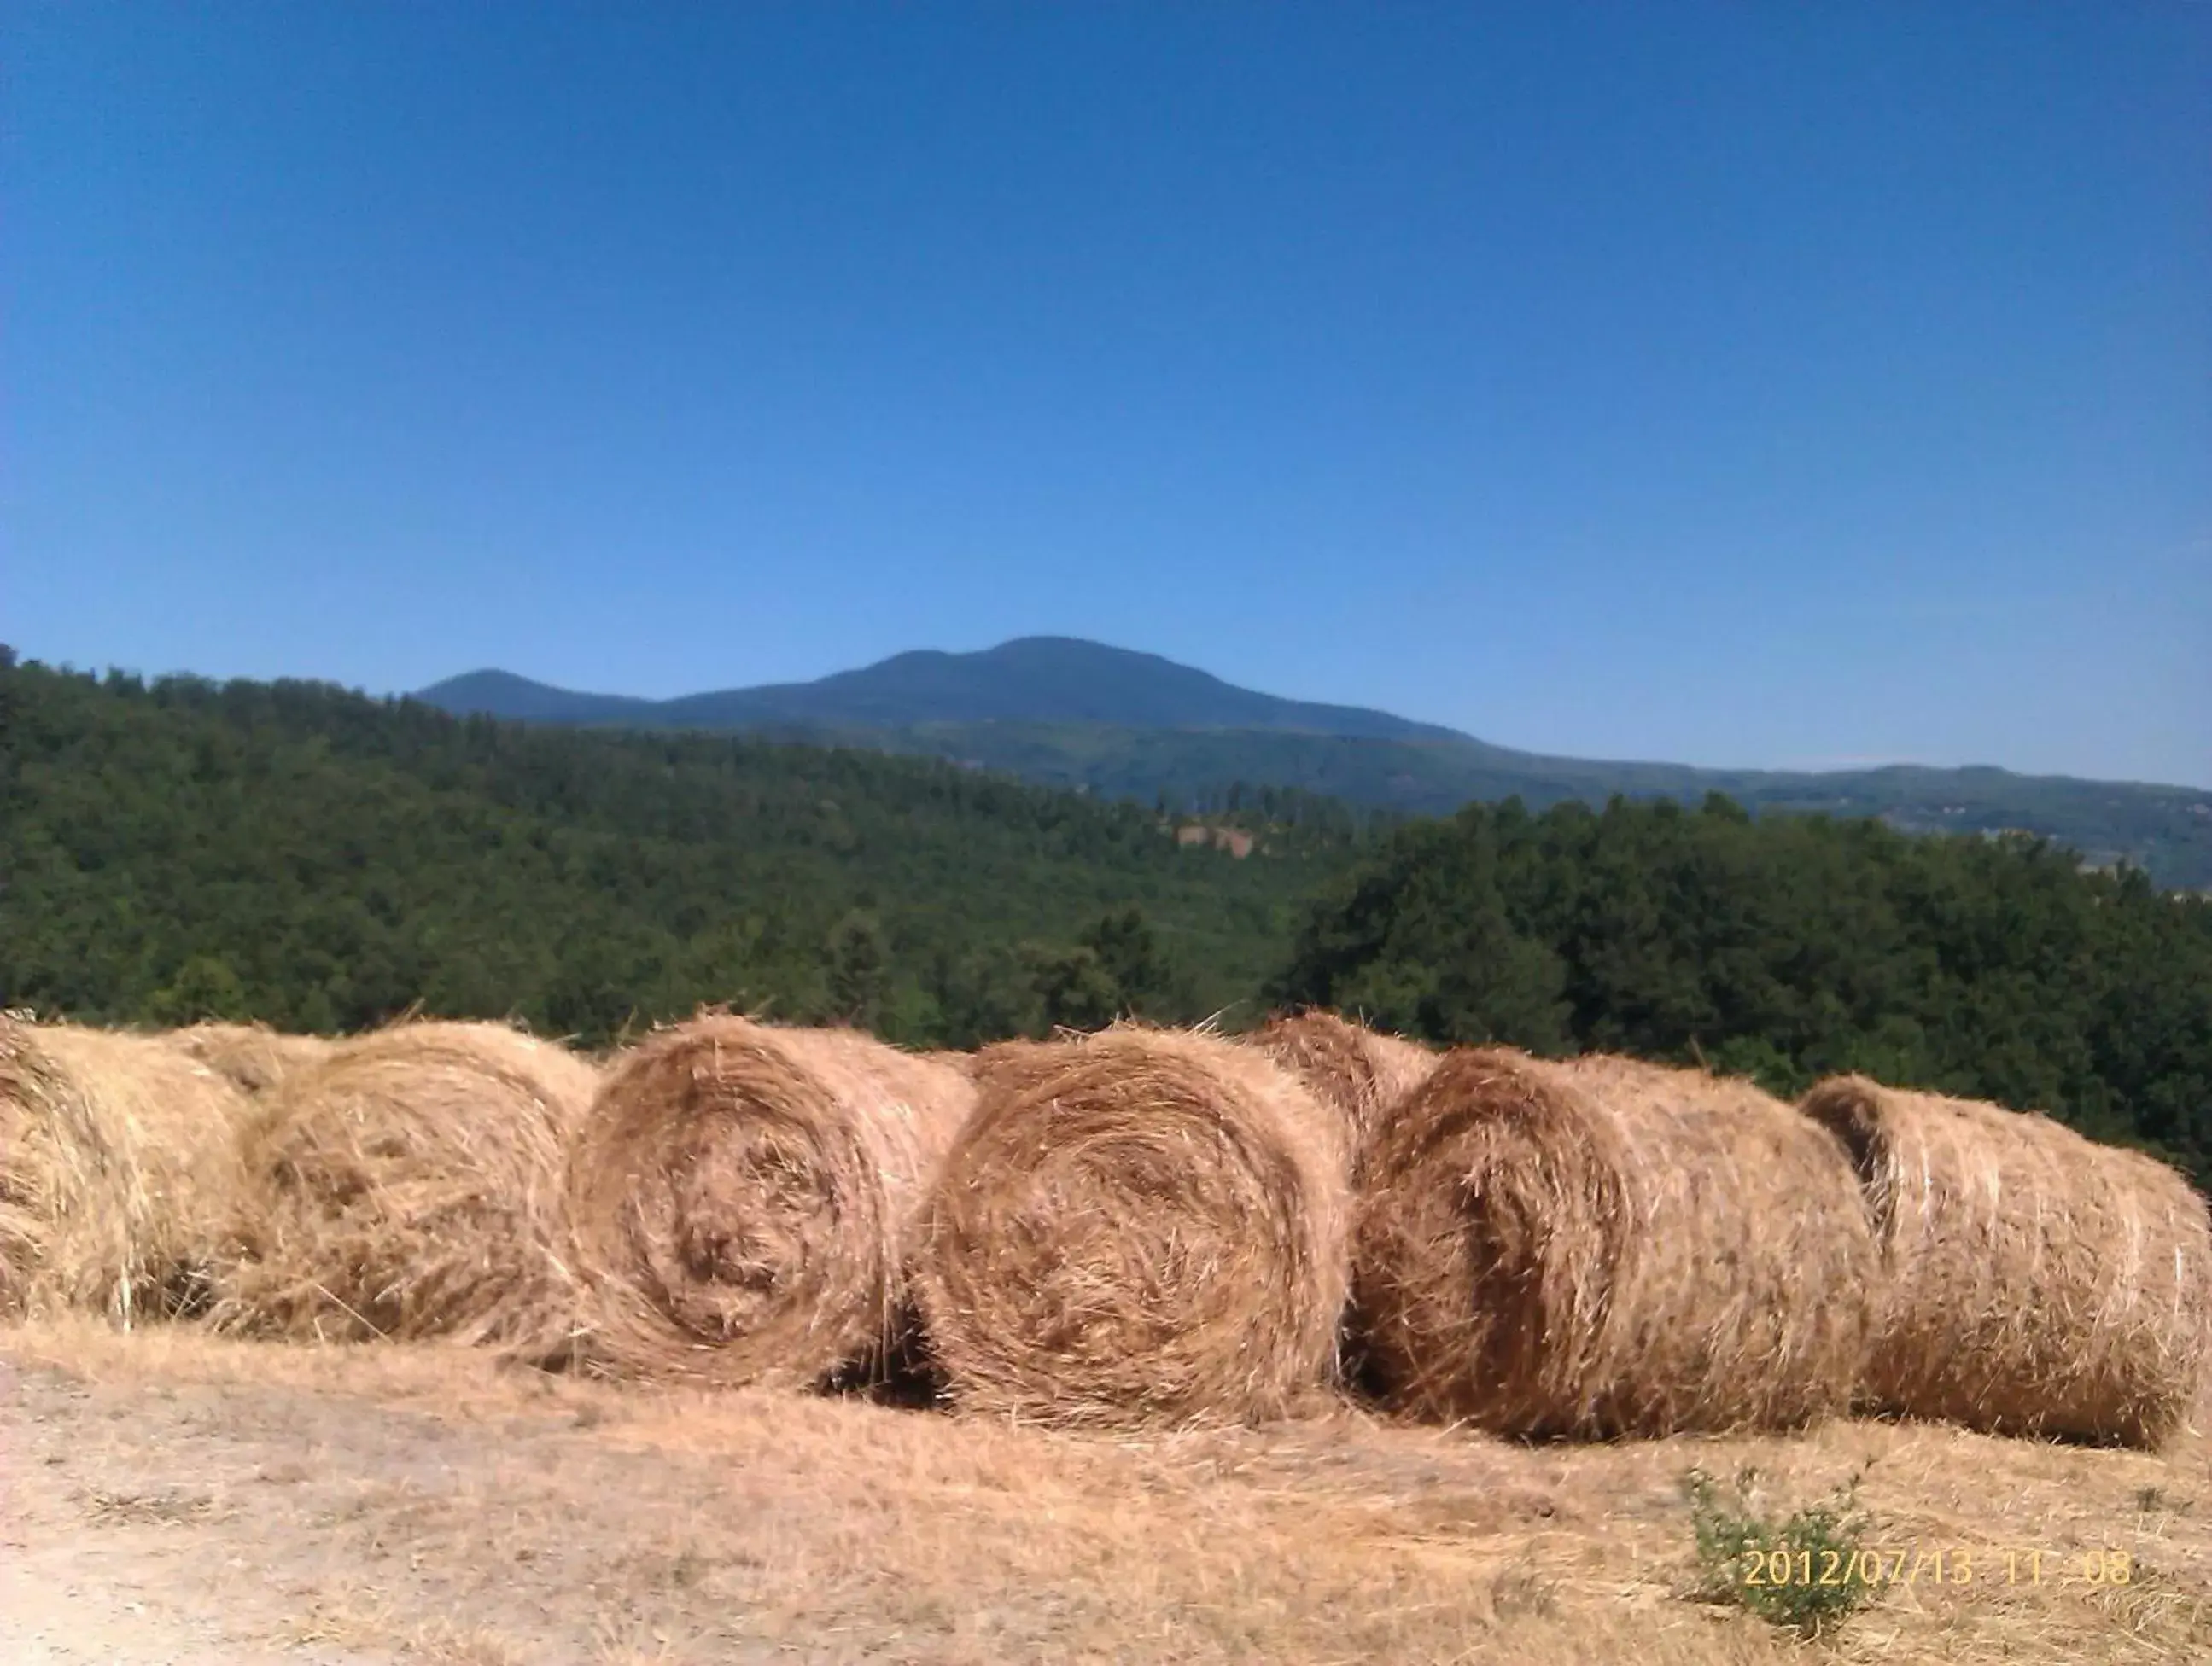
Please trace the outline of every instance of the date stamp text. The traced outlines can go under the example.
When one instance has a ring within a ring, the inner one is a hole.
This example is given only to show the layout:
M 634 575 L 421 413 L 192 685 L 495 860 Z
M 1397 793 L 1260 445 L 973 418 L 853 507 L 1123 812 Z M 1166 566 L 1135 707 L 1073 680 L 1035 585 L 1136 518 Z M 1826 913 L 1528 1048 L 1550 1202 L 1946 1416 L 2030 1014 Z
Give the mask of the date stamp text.
M 1850 1549 L 1780 1549 L 1746 1552 L 1737 1563 L 1739 1581 L 1747 1588 L 1874 1586 L 1971 1586 L 1975 1584 L 2041 1585 L 2048 1583 L 2124 1587 L 2133 1582 L 2135 1569 L 2130 1551 L 2103 1548 L 2061 1552 L 2028 1547 L 1922 1544 L 1907 1547 L 1870 1546 Z

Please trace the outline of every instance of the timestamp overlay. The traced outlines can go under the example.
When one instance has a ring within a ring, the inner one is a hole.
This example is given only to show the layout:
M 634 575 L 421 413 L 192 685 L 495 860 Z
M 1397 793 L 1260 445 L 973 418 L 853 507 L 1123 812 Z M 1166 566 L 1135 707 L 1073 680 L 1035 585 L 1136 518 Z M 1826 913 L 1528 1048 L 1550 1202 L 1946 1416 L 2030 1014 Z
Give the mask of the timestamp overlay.
M 1925 1541 L 1905 1543 L 1873 1543 L 1850 1549 L 1779 1549 L 1747 1554 L 1739 1563 L 1738 1580 L 1747 1588 L 1837 1587 L 1859 1585 L 1879 1589 L 2063 1586 L 2123 1588 L 2133 1584 L 2138 1574 L 2134 1553 L 2121 1547 L 2060 1548 L 2023 1543 L 1978 1543 Z

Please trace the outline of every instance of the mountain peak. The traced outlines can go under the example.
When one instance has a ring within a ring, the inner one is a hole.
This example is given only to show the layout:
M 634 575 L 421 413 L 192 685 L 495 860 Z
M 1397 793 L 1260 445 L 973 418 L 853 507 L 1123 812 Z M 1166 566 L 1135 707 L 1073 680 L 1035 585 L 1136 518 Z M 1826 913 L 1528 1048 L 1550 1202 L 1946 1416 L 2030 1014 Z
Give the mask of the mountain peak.
M 457 715 L 488 715 L 528 722 L 598 724 L 647 721 L 654 702 L 625 697 L 581 694 L 544 684 L 502 669 L 487 668 L 450 677 L 419 691 L 412 697 Z

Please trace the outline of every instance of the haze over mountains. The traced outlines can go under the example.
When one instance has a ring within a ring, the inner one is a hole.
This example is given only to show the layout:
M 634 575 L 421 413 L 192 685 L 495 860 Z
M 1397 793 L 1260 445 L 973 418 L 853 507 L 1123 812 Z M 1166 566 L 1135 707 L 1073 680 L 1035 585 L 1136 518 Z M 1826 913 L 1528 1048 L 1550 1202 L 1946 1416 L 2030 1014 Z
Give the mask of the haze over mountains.
M 1879 815 L 1911 831 L 1989 832 L 2015 827 L 2076 846 L 2089 862 L 2135 861 L 2166 886 L 2212 887 L 2212 794 L 2182 787 L 2024 776 L 1990 767 L 1943 769 L 1905 766 L 1820 773 L 1695 768 L 1680 765 L 1577 760 L 1522 752 L 1376 710 L 1289 700 L 1241 688 L 1159 657 L 1071 638 L 1030 637 L 969 654 L 919 650 L 811 682 L 760 686 L 656 700 L 563 690 L 500 670 L 475 671 L 422 689 L 416 698 L 454 713 L 577 725 L 740 730 L 946 758 L 1090 792 L 1187 803 L 1231 785 L 1291 786 L 1418 813 L 1446 813 L 1471 800 L 1520 796 L 1535 808 L 1572 797 L 1596 803 L 1616 793 L 1695 800 L 1720 791 L 1753 808 Z

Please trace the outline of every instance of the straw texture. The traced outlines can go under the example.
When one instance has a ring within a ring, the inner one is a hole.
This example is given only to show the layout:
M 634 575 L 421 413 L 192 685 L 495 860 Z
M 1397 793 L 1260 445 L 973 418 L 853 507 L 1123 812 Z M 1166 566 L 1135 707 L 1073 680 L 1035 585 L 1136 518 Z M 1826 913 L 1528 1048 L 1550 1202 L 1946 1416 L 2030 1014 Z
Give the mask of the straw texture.
M 1852 1152 L 1887 1271 L 1885 1299 L 1864 1385 L 1872 1405 L 1891 1412 L 1996 1431 L 2155 1445 L 2178 1429 L 2203 1381 L 2212 1344 L 2212 1230 L 2203 1199 L 2168 1167 L 2137 1153 L 2098 1145 L 2051 1119 L 1975 1101 L 1892 1088 L 1852 1075 L 1820 1082 L 1802 1102 L 1806 1113 L 1838 1135 Z
M 1440 1056 L 1419 1044 L 1374 1030 L 1328 1011 L 1314 1010 L 1271 1020 L 1249 1039 L 1249 1042 L 1298 1076 L 1316 1095 L 1342 1115 L 1358 1148 L 1363 1148 L 1395 1105 L 1429 1078 Z
M 74 1307 L 105 1311 L 121 1324 L 196 1312 L 207 1302 L 210 1266 L 222 1256 L 230 1203 L 239 1188 L 236 1137 L 247 1103 L 226 1080 L 155 1038 L 63 1025 L 40 1025 L 0 1017 L 0 1311 Z
M 330 1056 L 335 1043 L 324 1037 L 283 1033 L 264 1025 L 208 1022 L 168 1033 L 166 1039 L 198 1063 L 213 1069 L 248 1095 L 259 1095 L 273 1088 L 289 1075 L 320 1063 Z
M 580 1118 L 597 1084 L 594 1069 L 562 1046 L 497 1024 L 428 1021 L 401 1024 L 337 1045 L 319 1064 L 285 1077 L 260 1101 L 241 1141 L 245 1184 L 236 1218 L 240 1253 L 222 1272 L 215 1321 L 225 1330 L 301 1339 L 442 1336 L 527 1348 L 568 1330 L 573 1298 L 561 1257 L 565 1234 L 559 1210 L 558 1172 L 565 1131 Z
M 1346 1284 L 1349 1144 L 1341 1118 L 1261 1051 L 1210 1035 L 1121 1026 L 1091 1038 L 986 1048 L 975 1058 L 981 1094 L 975 1117 L 954 1148 L 925 1214 L 916 1281 L 927 1342 L 957 1402 L 971 1409 L 1071 1426 L 1127 1427 L 1273 1418 L 1300 1409 L 1331 1381 Z
M 974 1103 L 969 1080 L 945 1063 L 902 1052 L 856 1031 L 781 1029 L 730 1015 L 708 1015 L 656 1033 L 629 1053 L 609 1075 L 573 1146 L 567 1171 L 579 1266 L 590 1291 L 586 1352 L 609 1372 L 727 1386 L 757 1382 L 811 1384 L 875 1366 L 895 1341 L 904 1318 L 904 1266 L 924 1184 Z
M 1844 1151 L 1832 1137 L 1748 1083 L 1613 1057 L 1552 1063 L 1501 1048 L 1455 1051 L 1400 1106 L 1369 1154 L 1355 1251 L 1355 1320 L 1365 1377 L 1389 1406 L 1410 1415 L 1525 1435 L 1606 1436 L 1790 1426 L 1848 1407 L 1869 1333 L 1877 1257 Z

